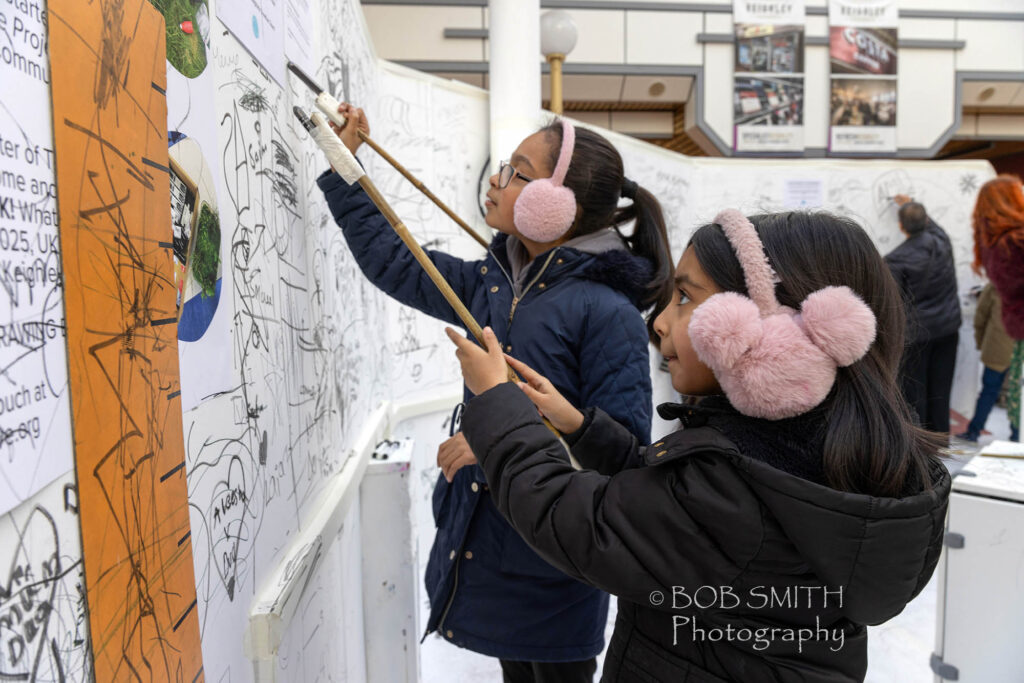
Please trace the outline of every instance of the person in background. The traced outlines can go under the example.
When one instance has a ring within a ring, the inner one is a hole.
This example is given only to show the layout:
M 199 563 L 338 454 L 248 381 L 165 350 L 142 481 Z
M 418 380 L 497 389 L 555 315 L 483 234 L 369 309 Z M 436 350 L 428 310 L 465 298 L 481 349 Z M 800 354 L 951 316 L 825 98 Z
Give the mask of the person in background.
M 977 442 L 989 415 L 998 398 L 1009 368 L 1014 344 L 1013 340 L 1007 335 L 1002 320 L 1000 299 L 993 285 L 989 282 L 980 294 L 974 320 L 976 346 L 980 351 L 983 365 L 982 388 L 977 400 L 974 415 L 970 422 L 966 431 L 956 435 L 959 438 L 973 442 Z M 1011 426 L 1011 441 L 1017 441 L 1019 437 L 1018 430 Z
M 928 215 L 924 206 L 905 195 L 897 195 L 893 198 L 899 207 L 899 225 L 907 239 L 884 258 L 903 295 L 907 308 L 907 344 L 901 368 L 901 387 L 907 401 L 917 413 L 920 424 L 927 429 L 942 433 L 949 433 L 949 404 L 958 343 L 958 332 L 961 322 L 957 283 L 951 243 L 947 234 Z
M 975 260 L 972 266 L 976 272 L 987 274 L 999 296 L 1002 306 L 1002 319 L 1006 332 L 1015 342 L 1008 372 L 1008 413 L 1012 430 L 1019 435 L 1021 415 L 1021 370 L 1024 363 L 1024 195 L 1020 178 L 1010 175 L 1000 175 L 986 183 L 980 189 L 973 216 Z

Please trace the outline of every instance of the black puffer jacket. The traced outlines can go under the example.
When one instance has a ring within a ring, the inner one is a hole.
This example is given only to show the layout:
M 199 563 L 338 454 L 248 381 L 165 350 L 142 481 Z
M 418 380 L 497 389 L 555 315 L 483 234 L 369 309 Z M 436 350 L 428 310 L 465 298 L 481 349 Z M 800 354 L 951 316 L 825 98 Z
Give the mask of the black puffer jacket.
M 884 257 L 902 292 L 907 305 L 908 319 L 907 330 L 908 342 L 924 342 L 956 333 L 962 323 L 952 245 L 946 232 L 929 218 L 928 228 L 909 238 Z
M 929 490 L 920 486 L 904 498 L 890 499 L 840 492 L 779 469 L 806 458 L 809 449 L 787 458 L 776 433 L 764 432 L 764 439 L 771 442 L 775 467 L 760 459 L 741 415 L 666 403 L 659 410 L 664 418 L 682 418 L 685 428 L 646 448 L 599 410 L 588 409 L 585 425 L 567 439 L 585 471 L 571 469 L 560 445 L 538 419 L 536 409 L 517 387 L 505 383 L 471 400 L 466 409 L 462 430 L 485 471 L 496 506 L 537 552 L 566 573 L 619 596 L 619 617 L 606 659 L 603 681 L 791 681 L 831 683 L 863 680 L 867 665 L 866 624 L 878 624 L 898 614 L 929 580 L 939 556 L 950 483 L 946 468 L 934 462 Z M 819 442 L 811 420 L 795 425 L 812 445 Z M 736 432 L 754 457 L 743 454 L 726 432 Z

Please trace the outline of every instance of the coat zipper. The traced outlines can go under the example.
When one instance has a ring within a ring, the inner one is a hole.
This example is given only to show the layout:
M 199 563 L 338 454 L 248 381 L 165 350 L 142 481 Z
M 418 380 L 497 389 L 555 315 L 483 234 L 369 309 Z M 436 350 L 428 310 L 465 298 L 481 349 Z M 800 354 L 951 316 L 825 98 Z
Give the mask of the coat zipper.
M 459 569 L 462 557 L 460 553 L 455 565 L 453 586 L 444 610 L 438 622 L 437 631 L 444 633 L 444 623 L 453 603 L 458 584 Z M 517 306 L 519 302 L 544 273 L 558 249 L 556 248 L 549 255 L 539 272 L 524 289 L 521 297 L 514 296 L 509 315 L 509 325 L 511 325 Z M 514 293 L 515 291 L 514 282 L 496 257 L 495 262 L 508 280 Z M 432 631 L 428 629 L 424 634 L 420 642 L 421 644 Z
M 420 640 L 421 645 L 429 635 L 435 630 L 441 633 L 444 633 L 444 622 L 449 611 L 453 603 L 457 589 L 459 570 L 461 559 L 461 554 L 456 560 L 454 576 L 453 586 L 444 610 L 440 618 L 436 629 L 427 629 Z
M 552 259 L 559 249 L 555 248 L 550 254 L 537 274 L 524 289 L 521 296 L 513 298 L 512 304 L 509 315 L 509 329 L 511 326 L 514 315 L 519 302 L 523 299 L 532 286 L 541 278 Z

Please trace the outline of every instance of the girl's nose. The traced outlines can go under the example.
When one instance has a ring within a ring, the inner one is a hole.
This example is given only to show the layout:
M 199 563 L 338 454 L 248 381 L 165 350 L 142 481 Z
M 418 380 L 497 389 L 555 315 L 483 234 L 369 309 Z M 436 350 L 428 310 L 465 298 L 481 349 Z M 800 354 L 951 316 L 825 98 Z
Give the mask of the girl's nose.
M 489 185 L 493 188 L 497 189 L 498 185 L 498 174 L 492 174 L 489 178 Z
M 657 316 L 654 322 L 654 331 L 662 338 L 667 337 L 667 327 L 665 317 L 667 309 L 665 309 Z

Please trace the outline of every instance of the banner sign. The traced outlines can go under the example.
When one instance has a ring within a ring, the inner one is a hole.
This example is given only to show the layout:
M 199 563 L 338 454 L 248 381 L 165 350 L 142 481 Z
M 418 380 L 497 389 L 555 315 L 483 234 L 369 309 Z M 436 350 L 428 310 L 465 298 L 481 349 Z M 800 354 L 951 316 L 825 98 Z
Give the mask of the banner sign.
M 734 0 L 735 46 L 734 73 L 734 150 L 739 151 L 803 151 L 805 5 L 803 0 Z
M 829 4 L 831 85 L 829 150 L 833 152 L 896 152 L 897 69 L 898 65 L 897 35 L 898 13 L 895 0 L 831 0 Z

